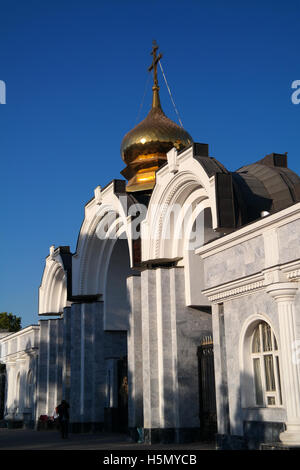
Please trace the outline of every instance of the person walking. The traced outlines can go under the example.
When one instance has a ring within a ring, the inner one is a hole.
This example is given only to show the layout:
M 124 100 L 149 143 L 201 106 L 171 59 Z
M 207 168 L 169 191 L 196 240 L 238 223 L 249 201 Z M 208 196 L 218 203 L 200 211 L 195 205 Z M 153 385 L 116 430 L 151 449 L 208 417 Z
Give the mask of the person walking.
M 57 408 L 58 420 L 60 425 L 60 429 L 62 438 L 68 438 L 69 415 L 69 404 L 64 400 L 63 399 L 61 403 Z

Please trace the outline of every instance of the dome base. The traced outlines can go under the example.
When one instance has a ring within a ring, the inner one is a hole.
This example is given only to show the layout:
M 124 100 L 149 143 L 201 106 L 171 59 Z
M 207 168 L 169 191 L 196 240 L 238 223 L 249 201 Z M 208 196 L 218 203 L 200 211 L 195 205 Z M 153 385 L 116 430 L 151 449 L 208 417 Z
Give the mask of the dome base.
M 155 185 L 156 179 L 156 178 L 155 174 L 159 167 L 155 165 L 155 167 L 143 169 L 138 170 L 136 174 L 129 180 L 127 185 L 126 188 L 126 192 L 134 192 L 139 191 L 152 190 Z

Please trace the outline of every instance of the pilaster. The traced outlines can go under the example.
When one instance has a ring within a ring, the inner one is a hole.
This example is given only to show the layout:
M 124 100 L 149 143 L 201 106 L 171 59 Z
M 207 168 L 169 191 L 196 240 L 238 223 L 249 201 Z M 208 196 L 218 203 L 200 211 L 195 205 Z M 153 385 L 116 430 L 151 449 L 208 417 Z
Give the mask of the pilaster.
M 101 302 L 73 304 L 71 308 L 70 319 L 70 338 L 71 342 L 70 355 L 70 366 L 65 365 L 66 377 L 70 377 L 70 388 L 65 387 L 65 394 L 69 390 L 70 401 L 70 420 L 73 432 L 80 432 L 89 430 L 103 423 L 104 395 L 104 382 L 105 378 L 103 346 L 103 306 Z M 66 323 L 68 326 L 68 319 Z
M 185 306 L 185 285 L 183 268 L 175 267 L 173 268 L 159 268 L 143 271 L 141 275 L 143 358 L 143 398 L 145 441 L 153 443 L 158 441 L 165 442 L 178 442 L 188 439 L 196 438 L 200 426 L 199 415 L 199 393 L 197 349 L 201 341 L 201 337 L 211 331 L 211 315 Z
M 293 349 L 296 339 L 296 331 L 294 305 L 294 300 L 298 287 L 296 283 L 285 283 L 281 282 L 267 286 L 266 290 L 276 301 L 278 308 L 279 323 L 281 350 L 281 373 L 287 414 L 286 431 L 280 434 L 280 439 L 284 444 L 293 445 L 300 445 L 300 379 L 298 366 L 293 357 Z
M 228 396 L 227 363 L 225 326 L 224 317 L 223 304 L 214 304 L 212 307 L 212 320 L 214 340 L 214 360 L 215 382 L 216 395 L 217 417 L 218 434 L 223 435 L 231 433 L 230 432 L 229 409 Z
M 143 427 L 143 362 L 142 339 L 142 324 L 141 301 L 141 280 L 140 276 L 132 276 L 127 279 L 127 286 L 130 302 L 131 311 L 129 317 L 129 327 L 127 343 L 128 353 L 128 387 L 131 392 L 128 398 L 128 422 L 129 428 Z

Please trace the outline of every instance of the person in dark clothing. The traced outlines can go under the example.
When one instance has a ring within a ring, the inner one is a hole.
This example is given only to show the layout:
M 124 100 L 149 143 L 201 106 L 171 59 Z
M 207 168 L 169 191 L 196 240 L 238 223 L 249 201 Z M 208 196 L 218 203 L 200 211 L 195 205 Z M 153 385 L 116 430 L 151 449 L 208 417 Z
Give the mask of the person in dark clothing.
M 58 420 L 60 425 L 60 429 L 62 438 L 68 438 L 68 434 L 69 416 L 69 404 L 64 400 L 63 399 L 61 403 L 57 408 Z

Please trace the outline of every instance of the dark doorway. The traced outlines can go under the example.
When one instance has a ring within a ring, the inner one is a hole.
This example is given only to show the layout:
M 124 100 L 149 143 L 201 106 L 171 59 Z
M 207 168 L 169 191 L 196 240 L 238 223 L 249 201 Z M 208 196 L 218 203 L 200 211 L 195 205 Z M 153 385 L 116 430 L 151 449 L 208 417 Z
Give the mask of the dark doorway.
M 213 439 L 217 431 L 216 399 L 215 388 L 214 362 L 212 337 L 205 337 L 198 349 L 199 386 L 199 413 L 201 434 L 203 439 Z
M 118 360 L 118 410 L 119 432 L 127 432 L 128 428 L 128 371 L 127 356 L 126 356 Z

